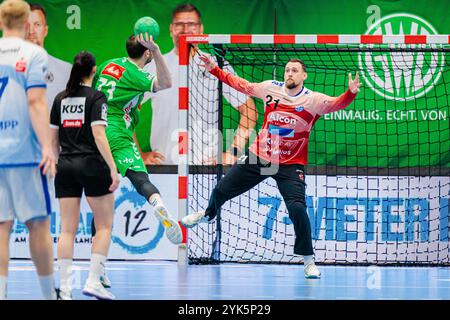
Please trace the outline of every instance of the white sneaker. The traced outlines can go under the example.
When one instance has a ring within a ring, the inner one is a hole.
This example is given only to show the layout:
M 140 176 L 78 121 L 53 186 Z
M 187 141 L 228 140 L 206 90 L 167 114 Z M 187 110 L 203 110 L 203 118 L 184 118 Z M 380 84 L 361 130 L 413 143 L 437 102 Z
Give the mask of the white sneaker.
M 306 264 L 304 267 L 305 278 L 310 279 L 319 279 L 321 276 L 321 274 L 314 262 L 313 262 Z
M 55 292 L 57 292 L 57 300 L 73 300 L 72 294 L 72 290 L 68 288 L 61 288 Z
M 83 290 L 82 293 L 87 296 L 94 297 L 100 300 L 114 300 L 115 296 L 110 292 L 104 288 L 100 281 L 94 282 L 92 280 L 92 282 L 88 280 L 85 285 Z
M 112 284 L 110 280 L 107 275 L 106 270 L 107 269 L 104 269 L 104 273 L 100 276 L 100 282 L 103 286 L 105 288 L 111 288 Z
M 164 206 L 158 206 L 154 208 L 154 213 L 156 217 L 161 223 L 164 226 L 166 235 L 169 241 L 176 245 L 181 244 L 183 236 L 182 235 L 182 231 L 177 221 L 172 218 L 169 214 Z
M 192 228 L 200 223 L 211 223 L 215 220 L 216 216 L 211 220 L 208 219 L 210 218 L 205 216 L 205 211 L 198 211 L 200 212 L 193 213 L 186 216 L 181 219 L 181 223 L 184 227 L 188 228 Z

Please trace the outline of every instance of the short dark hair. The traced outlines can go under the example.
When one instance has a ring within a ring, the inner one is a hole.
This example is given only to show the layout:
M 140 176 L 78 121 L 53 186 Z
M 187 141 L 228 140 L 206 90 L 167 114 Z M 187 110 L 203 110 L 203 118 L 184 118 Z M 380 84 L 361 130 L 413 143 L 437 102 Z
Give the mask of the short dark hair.
M 145 47 L 140 43 L 139 43 L 134 35 L 131 35 L 127 40 L 126 45 L 126 49 L 129 57 L 135 59 L 141 58 L 146 50 L 149 50 Z
M 46 24 L 47 22 L 47 16 L 46 11 L 43 6 L 37 3 L 31 3 L 29 4 L 30 6 L 30 10 L 33 11 L 40 11 L 43 13 L 45 20 Z
M 288 62 L 300 63 L 302 66 L 304 72 L 306 72 L 306 64 L 301 60 L 297 58 L 292 58 L 294 59 L 291 59 L 287 62 L 290 63 Z
M 184 3 L 186 4 L 179 4 L 172 12 L 172 20 L 173 20 L 176 14 L 184 12 L 195 12 L 198 16 L 198 17 L 201 22 L 201 14 L 199 10 L 192 4 L 188 3 Z

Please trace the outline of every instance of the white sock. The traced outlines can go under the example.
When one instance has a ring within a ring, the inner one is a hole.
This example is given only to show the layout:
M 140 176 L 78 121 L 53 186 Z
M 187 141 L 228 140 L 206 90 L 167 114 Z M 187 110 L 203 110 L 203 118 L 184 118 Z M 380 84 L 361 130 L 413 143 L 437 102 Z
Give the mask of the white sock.
M 88 279 L 89 282 L 96 282 L 100 281 L 100 277 L 103 273 L 104 269 L 107 258 L 108 257 L 98 254 L 93 253 L 91 257 L 91 261 L 89 274 Z
M 60 277 L 60 289 L 70 291 L 72 288 L 72 274 L 73 266 L 72 268 L 73 260 L 71 259 L 59 259 L 58 262 Z
M 309 256 L 304 256 L 304 265 L 306 266 L 307 264 L 314 263 L 314 256 L 312 255 L 307 255 Z
M 158 193 L 154 193 L 156 194 L 151 195 L 149 199 L 149 203 L 154 207 L 160 206 L 164 206 L 164 205 L 163 201 L 161 197 Z
M 6 300 L 7 282 L 7 277 L 3 276 L 0 276 L 0 300 Z
M 41 288 L 42 293 L 45 300 L 56 300 L 57 298 L 55 289 L 54 278 L 53 274 L 52 274 L 48 276 L 39 276 L 39 280 Z

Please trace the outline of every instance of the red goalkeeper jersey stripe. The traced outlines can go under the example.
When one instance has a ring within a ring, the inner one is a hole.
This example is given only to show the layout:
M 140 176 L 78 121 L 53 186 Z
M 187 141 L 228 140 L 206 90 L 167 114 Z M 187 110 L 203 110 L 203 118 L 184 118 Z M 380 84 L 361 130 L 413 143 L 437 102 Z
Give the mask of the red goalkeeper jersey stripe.
M 265 108 L 263 125 L 257 137 L 250 147 L 250 151 L 266 161 L 282 164 L 307 164 L 308 144 L 310 134 L 313 124 L 324 114 L 344 109 L 353 101 L 356 95 L 348 90 L 338 97 L 331 97 L 321 93 L 315 92 L 303 87 L 297 95 L 292 96 L 287 93 L 283 82 L 269 80 L 259 83 L 251 83 L 243 79 L 228 73 L 217 67 L 210 71 L 215 76 L 235 89 L 244 93 L 263 100 Z

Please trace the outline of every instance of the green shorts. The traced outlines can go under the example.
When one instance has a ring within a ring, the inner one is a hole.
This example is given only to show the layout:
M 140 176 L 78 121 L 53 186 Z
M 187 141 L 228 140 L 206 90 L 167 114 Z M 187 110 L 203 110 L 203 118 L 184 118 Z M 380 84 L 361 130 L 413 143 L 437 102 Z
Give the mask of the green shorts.
M 138 149 L 134 142 L 130 142 L 130 147 L 125 147 L 119 148 L 112 150 L 112 154 L 117 167 L 121 175 L 125 177 L 126 171 L 131 170 L 137 172 L 143 172 L 148 173 L 145 165 Z

